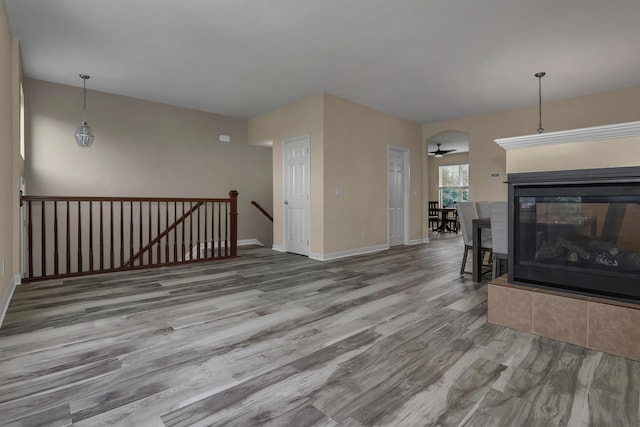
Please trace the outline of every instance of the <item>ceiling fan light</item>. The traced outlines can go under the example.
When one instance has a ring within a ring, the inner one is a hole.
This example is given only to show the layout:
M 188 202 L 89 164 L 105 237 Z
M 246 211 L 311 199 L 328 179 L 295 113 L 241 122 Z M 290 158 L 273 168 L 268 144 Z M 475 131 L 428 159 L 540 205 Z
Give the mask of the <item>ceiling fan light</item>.
M 435 153 L 435 158 L 439 158 L 443 157 L 443 154 L 437 153 L 436 155 Z

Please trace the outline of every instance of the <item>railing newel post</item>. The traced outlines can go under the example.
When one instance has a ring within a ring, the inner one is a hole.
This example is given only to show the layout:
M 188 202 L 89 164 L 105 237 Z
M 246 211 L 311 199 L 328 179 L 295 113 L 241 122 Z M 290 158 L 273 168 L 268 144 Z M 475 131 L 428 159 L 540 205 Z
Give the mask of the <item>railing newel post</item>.
M 230 205 L 230 231 L 231 257 L 237 257 L 237 214 L 238 216 L 237 207 L 237 203 L 238 191 L 234 190 L 230 190 L 229 194 L 231 202 Z

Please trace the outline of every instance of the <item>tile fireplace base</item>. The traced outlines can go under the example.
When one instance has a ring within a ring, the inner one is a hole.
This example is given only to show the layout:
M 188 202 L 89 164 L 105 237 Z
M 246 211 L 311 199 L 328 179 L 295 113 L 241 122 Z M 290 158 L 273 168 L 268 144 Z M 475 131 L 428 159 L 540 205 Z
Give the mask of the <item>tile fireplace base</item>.
M 640 305 L 612 301 L 600 298 L 589 297 L 522 286 L 509 283 L 505 275 L 490 282 L 488 286 L 488 322 L 612 354 L 640 361 Z

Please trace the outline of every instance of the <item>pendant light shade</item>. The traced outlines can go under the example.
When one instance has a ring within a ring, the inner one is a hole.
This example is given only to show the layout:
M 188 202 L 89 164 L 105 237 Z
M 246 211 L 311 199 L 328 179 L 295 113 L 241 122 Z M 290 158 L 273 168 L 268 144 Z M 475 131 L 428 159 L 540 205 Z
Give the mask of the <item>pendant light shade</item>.
M 90 147 L 92 144 L 94 139 L 94 135 L 90 127 L 88 126 L 86 118 L 86 80 L 90 78 L 90 76 L 83 74 L 78 75 L 83 79 L 83 118 L 81 124 L 77 128 L 74 136 L 77 144 L 82 147 Z
M 75 139 L 78 145 L 82 147 L 90 147 L 92 144 L 94 139 L 94 135 L 90 127 L 88 126 L 86 121 L 83 121 L 78 127 L 75 133 Z

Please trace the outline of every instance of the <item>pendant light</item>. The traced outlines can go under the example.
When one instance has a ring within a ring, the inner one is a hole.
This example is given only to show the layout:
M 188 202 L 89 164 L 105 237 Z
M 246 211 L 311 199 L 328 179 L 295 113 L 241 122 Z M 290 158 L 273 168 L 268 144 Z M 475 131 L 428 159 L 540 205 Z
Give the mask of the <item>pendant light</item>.
M 83 118 L 81 123 L 76 130 L 75 135 L 75 139 L 77 143 L 80 147 L 90 147 L 92 144 L 94 139 L 94 135 L 90 127 L 88 126 L 86 118 L 86 81 L 91 76 L 83 74 L 78 75 L 83 79 Z
M 537 130 L 538 133 L 542 133 L 544 132 L 544 128 L 542 126 L 542 104 L 541 83 L 541 79 L 547 74 L 544 72 L 539 72 L 535 74 L 535 77 L 538 78 L 539 86 L 539 126 Z

